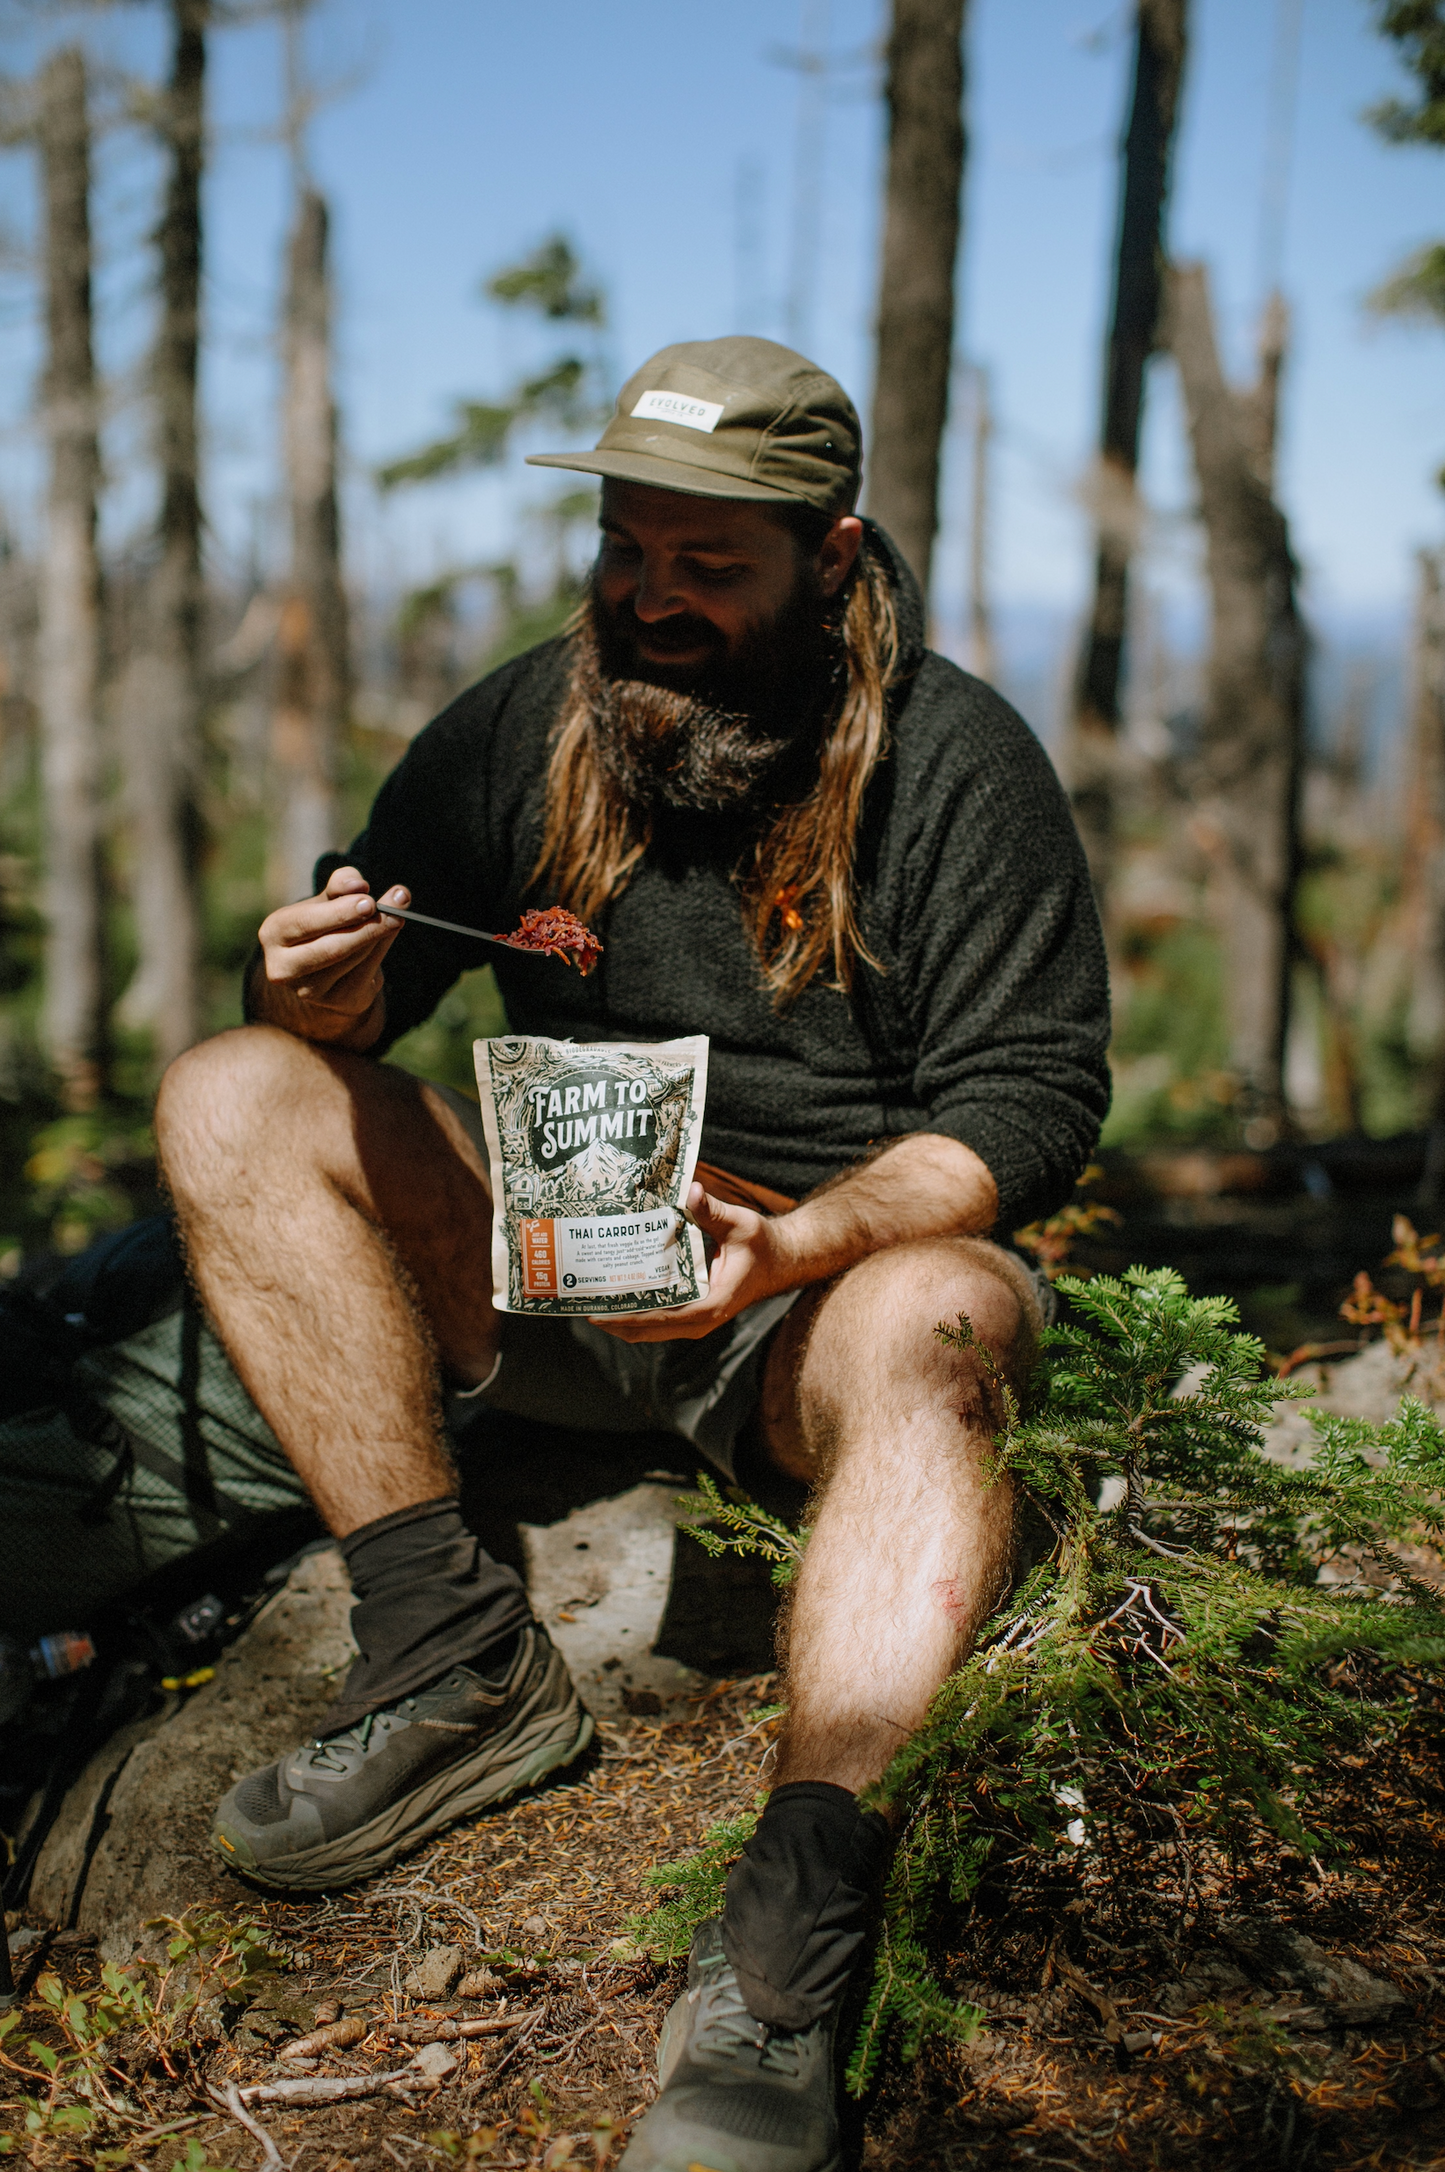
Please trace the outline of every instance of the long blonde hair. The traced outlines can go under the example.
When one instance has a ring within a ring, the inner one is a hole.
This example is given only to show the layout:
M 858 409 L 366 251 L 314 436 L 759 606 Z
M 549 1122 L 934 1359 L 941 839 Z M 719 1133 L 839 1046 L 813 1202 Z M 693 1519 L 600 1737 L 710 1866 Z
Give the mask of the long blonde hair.
M 821 744 L 817 780 L 805 797 L 780 811 L 739 876 L 744 920 L 777 1010 L 793 1002 L 829 958 L 838 990 L 850 990 L 858 960 L 877 966 L 857 921 L 854 881 L 856 839 L 867 786 L 888 744 L 888 693 L 899 672 L 900 644 L 892 591 L 884 568 L 865 546 L 842 614 L 845 690 Z M 543 841 L 531 880 L 544 884 L 581 918 L 588 921 L 623 891 L 652 839 L 650 818 L 631 807 L 600 759 L 582 673 L 577 667 L 555 728 L 546 784 Z

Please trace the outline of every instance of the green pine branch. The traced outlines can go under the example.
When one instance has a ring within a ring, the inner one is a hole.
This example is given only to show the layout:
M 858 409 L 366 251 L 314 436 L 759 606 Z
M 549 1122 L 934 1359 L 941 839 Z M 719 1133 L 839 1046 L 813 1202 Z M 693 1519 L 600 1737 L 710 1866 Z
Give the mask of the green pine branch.
M 518 384 L 509 396 L 497 401 L 457 401 L 453 410 L 454 427 L 448 434 L 376 469 L 376 482 L 384 492 L 470 470 L 495 467 L 503 461 L 519 428 L 545 420 L 571 432 L 593 421 L 597 402 L 587 392 L 594 366 L 575 353 L 558 357 L 541 375 Z M 503 269 L 482 284 L 483 297 L 504 306 L 534 309 L 548 321 L 602 329 L 607 315 L 602 290 L 584 279 L 580 262 L 565 235 L 552 235 L 520 263 Z
M 464 401 L 455 404 L 456 429 L 449 435 L 377 469 L 376 480 L 384 491 L 470 469 L 494 467 L 504 459 L 514 432 L 524 423 L 547 418 L 566 428 L 579 427 L 587 411 L 582 395 L 587 366 L 578 356 L 566 356 L 537 378 L 524 382 L 504 404 Z
M 1387 99 L 1368 110 L 1364 118 L 1386 141 L 1397 144 L 1420 142 L 1445 147 L 1445 0 L 1377 0 L 1377 26 L 1381 34 L 1397 46 L 1401 63 L 1419 87 L 1413 100 Z
M 505 305 L 534 307 L 549 320 L 588 324 L 600 328 L 605 324 L 605 300 L 601 289 L 583 280 L 580 262 L 565 235 L 554 235 L 542 243 L 528 258 L 485 281 L 484 296 Z
M 1432 324 L 1445 323 L 1445 243 L 1434 243 L 1421 248 L 1407 259 L 1367 297 L 1367 306 L 1375 315 L 1400 317 L 1404 320 Z
M 794 1533 L 783 1521 L 747 1499 L 738 1488 L 729 1488 L 725 1497 L 709 1474 L 699 1473 L 697 1493 L 679 1497 L 678 1505 L 689 1512 L 678 1527 L 688 1532 L 713 1559 L 728 1553 L 759 1555 L 770 1563 L 773 1584 L 780 1589 L 792 1583 L 810 1534 L 807 1526 Z

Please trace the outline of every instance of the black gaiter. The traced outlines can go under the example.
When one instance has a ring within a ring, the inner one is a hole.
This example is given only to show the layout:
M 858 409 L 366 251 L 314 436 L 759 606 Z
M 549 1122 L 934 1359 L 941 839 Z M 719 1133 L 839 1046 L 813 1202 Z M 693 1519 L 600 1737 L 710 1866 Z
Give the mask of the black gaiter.
M 324 1733 L 341 1733 L 366 1715 L 418 1691 L 461 1662 L 476 1667 L 486 1655 L 509 1643 L 532 1616 L 517 1572 L 493 1561 L 463 1524 L 455 1497 L 413 1506 L 363 1526 L 340 1542 L 356 1597 L 350 1620 L 358 1651 L 340 1698 L 325 1716 Z
M 861 1811 L 854 1795 L 839 1786 L 821 1782 L 785 1784 L 774 1790 L 727 1883 L 721 1938 L 750 2014 L 760 2022 L 784 2030 L 802 2030 L 824 2017 L 840 1999 L 865 1931 L 868 1911 L 885 1873 L 891 1846 L 890 1829 L 881 1814 Z

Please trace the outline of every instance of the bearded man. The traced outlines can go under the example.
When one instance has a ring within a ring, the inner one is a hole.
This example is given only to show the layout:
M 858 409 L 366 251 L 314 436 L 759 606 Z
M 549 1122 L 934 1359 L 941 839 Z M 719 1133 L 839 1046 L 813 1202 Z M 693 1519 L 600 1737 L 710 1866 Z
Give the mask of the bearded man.
M 230 1362 L 343 1548 L 353 1578 L 357 1658 L 323 1735 L 230 1791 L 214 1831 L 226 1860 L 276 1888 L 332 1887 L 385 1865 L 419 1838 L 571 1760 L 591 1726 L 514 1573 L 490 1561 L 462 1525 L 439 1395 L 562 1425 L 671 1429 L 729 1477 L 744 1445 L 814 1488 L 813 1530 L 787 1624 L 787 1714 L 766 1810 L 729 1883 L 723 1917 L 700 1932 L 666 2043 L 664 2089 L 627 2151 L 628 2172 L 818 2172 L 839 2162 L 832 2057 L 837 2012 L 888 1854 L 888 1808 L 860 1808 L 1010 1584 L 1013 1501 L 984 1471 L 991 1424 L 988 1382 L 934 1330 L 963 1311 L 1008 1374 L 1024 1370 L 1041 1315 L 1035 1279 L 995 1235 L 1057 1207 L 1081 1172 L 1107 1105 L 1105 966 L 1084 862 L 1059 785 L 1033 735 L 998 696 L 925 648 L 918 590 L 884 533 L 853 515 L 861 474 L 860 426 L 842 388 L 803 358 L 762 339 L 736 338 L 666 348 L 630 380 L 595 451 L 540 461 L 603 477 L 600 551 L 579 623 L 462 694 L 410 747 L 346 858 L 322 863 L 319 894 L 267 918 L 246 993 L 250 1024 L 191 1051 L 165 1077 L 157 1129 L 195 1283 Z M 477 959 L 463 939 L 383 916 L 413 902 L 428 915 L 506 929 L 524 906 L 559 901 L 599 929 L 606 947 L 592 978 L 504 949 L 494 959 L 512 1031 L 592 1042 L 712 1036 L 702 1165 L 688 1204 L 713 1248 L 706 1296 L 680 1309 L 596 1321 L 499 1315 L 490 1304 L 490 1174 L 475 1108 L 378 1060 Z

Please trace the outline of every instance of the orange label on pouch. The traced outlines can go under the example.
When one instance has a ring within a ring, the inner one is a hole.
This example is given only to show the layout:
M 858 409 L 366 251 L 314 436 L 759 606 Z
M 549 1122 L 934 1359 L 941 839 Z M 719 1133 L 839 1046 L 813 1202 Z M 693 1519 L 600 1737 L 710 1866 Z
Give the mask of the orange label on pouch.
M 551 1218 L 539 1219 L 522 1218 L 519 1226 L 522 1254 L 524 1296 L 555 1296 L 558 1290 L 554 1223 Z

